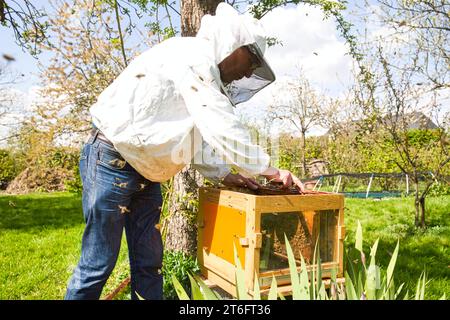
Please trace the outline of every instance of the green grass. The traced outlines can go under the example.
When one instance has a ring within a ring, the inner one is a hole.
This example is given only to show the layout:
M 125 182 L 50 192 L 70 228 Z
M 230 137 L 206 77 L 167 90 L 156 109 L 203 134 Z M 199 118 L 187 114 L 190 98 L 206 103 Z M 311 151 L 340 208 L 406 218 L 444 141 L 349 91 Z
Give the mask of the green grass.
M 67 193 L 46 193 L 15 196 L 0 195 L 0 242 L 2 246 L 0 253 L 0 299 L 62 299 L 65 293 L 66 285 L 79 258 L 81 247 L 81 239 L 84 227 L 80 196 Z M 102 296 L 104 296 L 113 290 L 122 280 L 128 276 L 128 263 L 126 241 L 123 240 L 120 256 L 115 269 L 104 289 Z
M 0 253 L 0 299 L 62 299 L 71 273 L 78 260 L 81 247 L 81 238 L 84 226 L 80 196 L 67 193 L 52 193 L 48 194 L 35 194 L 16 196 L 0 195 L 0 242 L 2 246 Z M 414 227 L 414 207 L 412 198 L 385 199 L 380 201 L 360 199 L 346 199 L 346 213 L 345 220 L 347 228 L 346 246 L 353 246 L 357 220 L 361 221 L 364 233 L 364 249 L 366 253 L 377 238 L 381 238 L 376 259 L 385 270 L 398 239 L 400 239 L 400 250 L 394 274 L 397 285 L 404 281 L 408 286 L 411 294 L 415 289 L 415 285 L 422 271 L 426 269 L 429 282 L 427 286 L 426 299 L 439 299 L 445 292 L 450 298 L 450 196 L 427 199 L 428 216 L 427 221 L 429 227 L 424 231 L 417 231 Z M 106 285 L 102 296 L 108 294 L 124 279 L 129 276 L 126 241 L 123 240 L 120 256 L 116 268 Z M 129 299 L 129 288 L 118 297 L 122 299 Z
M 364 251 L 368 253 L 376 238 L 380 239 L 377 254 L 377 262 L 386 269 L 398 239 L 400 243 L 400 250 L 394 273 L 396 284 L 405 283 L 411 293 L 415 291 L 415 287 L 422 271 L 426 271 L 428 281 L 425 298 L 430 299 L 439 299 L 445 292 L 448 299 L 450 295 L 450 195 L 427 199 L 426 206 L 428 211 L 426 219 L 428 228 L 423 231 L 414 227 L 414 207 L 413 198 L 395 198 L 380 200 L 345 199 L 345 221 L 347 232 L 345 246 L 353 246 L 358 219 L 362 223 L 364 238 Z

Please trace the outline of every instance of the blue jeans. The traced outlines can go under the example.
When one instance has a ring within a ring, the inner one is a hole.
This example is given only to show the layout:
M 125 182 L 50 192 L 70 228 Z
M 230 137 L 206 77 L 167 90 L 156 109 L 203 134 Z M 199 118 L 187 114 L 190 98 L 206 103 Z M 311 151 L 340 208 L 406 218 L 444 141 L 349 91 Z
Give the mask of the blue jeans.
M 147 180 L 128 164 L 114 148 L 94 135 L 89 140 L 84 146 L 79 163 L 81 179 L 83 184 L 82 203 L 84 218 L 86 224 L 82 240 L 81 257 L 77 266 L 74 271 L 67 288 L 65 299 L 99 299 L 102 289 L 115 266 L 119 254 L 123 229 L 125 229 L 128 246 L 131 278 L 131 299 L 138 299 L 136 292 L 145 299 L 162 299 L 162 276 L 161 272 L 163 249 L 161 235 L 158 226 L 162 201 L 160 184 Z

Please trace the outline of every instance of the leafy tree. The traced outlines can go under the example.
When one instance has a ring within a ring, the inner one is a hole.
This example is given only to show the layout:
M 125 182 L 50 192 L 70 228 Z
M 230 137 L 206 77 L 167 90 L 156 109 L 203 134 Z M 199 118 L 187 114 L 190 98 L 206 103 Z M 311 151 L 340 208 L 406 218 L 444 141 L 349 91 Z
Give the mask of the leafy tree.
M 12 180 L 14 179 L 17 174 L 17 167 L 14 160 L 13 156 L 12 156 L 10 151 L 6 150 L 0 150 L 0 189 L 6 188 L 7 184 Z
M 359 106 L 371 113 L 371 121 L 381 132 L 374 141 L 379 147 L 384 147 L 383 152 L 392 153 L 394 157 L 390 158 L 402 172 L 408 175 L 412 179 L 415 190 L 415 205 L 416 209 L 415 220 L 415 225 L 425 228 L 425 218 L 426 214 L 425 201 L 432 185 L 437 181 L 443 178 L 443 173 L 450 161 L 450 151 L 448 145 L 448 114 L 444 114 L 441 120 L 439 116 L 443 101 L 437 100 L 438 90 L 430 91 L 426 88 L 417 86 L 414 80 L 417 68 L 399 70 L 393 66 L 392 57 L 385 53 L 380 43 L 376 57 L 377 74 L 374 83 L 378 83 L 374 90 L 370 89 L 369 100 Z M 434 119 L 437 124 L 437 128 L 430 126 L 428 119 Z M 425 179 L 425 185 L 422 189 L 418 184 Z M 410 131 L 416 126 L 420 131 Z M 421 173 L 430 172 L 425 176 Z M 420 118 L 421 114 L 426 116 Z
M 46 20 L 46 14 L 44 9 L 37 7 L 31 0 L 0 0 L 0 22 L 2 26 L 8 27 L 12 28 L 16 39 L 19 45 L 29 50 L 32 54 L 36 55 L 38 52 L 37 45 L 46 39 L 46 31 L 49 25 Z

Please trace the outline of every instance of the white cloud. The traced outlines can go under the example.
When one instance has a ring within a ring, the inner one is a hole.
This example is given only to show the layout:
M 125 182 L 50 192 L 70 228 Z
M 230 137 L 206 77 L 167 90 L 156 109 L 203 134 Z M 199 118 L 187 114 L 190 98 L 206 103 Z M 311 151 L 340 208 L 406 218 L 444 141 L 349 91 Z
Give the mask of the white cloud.
M 7 104 L 3 104 L 2 110 L 7 112 L 0 117 L 0 147 L 6 146 L 6 138 L 11 134 L 11 130 L 19 127 L 23 121 L 34 113 L 35 109 L 35 104 L 42 99 L 39 93 L 40 87 L 36 86 L 32 86 L 27 91 L 11 88 L 3 88 L 0 94 L 1 94 L 2 98 L 7 99 Z
M 0 89 L 0 147 L 5 146 L 6 142 L 5 138 L 6 139 L 9 135 L 12 128 L 16 127 L 20 124 L 24 117 L 24 107 L 26 96 L 22 91 L 16 89 L 4 87 Z
M 350 76 L 352 60 L 346 53 L 348 50 L 344 40 L 339 38 L 339 34 L 337 30 L 335 21 L 331 18 L 326 20 L 321 10 L 317 8 L 303 5 L 287 8 L 277 8 L 261 19 L 262 23 L 269 34 L 282 42 L 282 46 L 278 45 L 268 48 L 266 55 L 268 60 L 278 77 L 285 75 L 294 76 L 302 69 L 309 81 L 319 89 L 335 93 L 341 89 L 341 81 L 346 81 Z
M 32 116 L 37 116 L 37 106 L 42 105 L 49 104 L 53 102 L 63 101 L 67 97 L 63 95 L 56 97 L 46 96 L 44 89 L 46 88 L 39 86 L 31 86 L 26 92 L 12 88 L 4 89 L 0 94 L 3 98 L 6 95 L 11 98 L 11 103 L 7 109 L 7 114 L 3 114 L 0 118 L 0 147 L 7 147 L 7 137 L 11 135 L 13 129 L 20 127 L 24 120 L 28 119 Z M 73 133 L 71 134 L 63 134 L 55 141 L 56 145 L 65 146 L 78 146 L 81 140 L 85 138 L 79 134 Z M 70 104 L 58 111 L 57 115 L 62 117 L 71 111 L 72 107 Z M 46 120 L 48 124 L 57 122 L 57 118 Z M 51 87 L 55 87 L 55 85 L 50 85 Z
M 339 37 L 339 32 L 336 28 L 336 23 L 333 18 L 325 19 L 324 15 L 319 8 L 303 5 L 299 5 L 291 7 L 284 7 L 275 9 L 262 18 L 261 22 L 269 35 L 282 42 L 282 45 L 277 45 L 267 48 L 265 55 L 267 60 L 277 76 L 277 82 L 282 81 L 289 77 L 294 78 L 298 76 L 299 72 L 303 72 L 313 88 L 320 92 L 335 96 L 340 96 L 352 79 L 352 58 L 347 54 L 348 50 L 345 40 Z M 272 84 L 265 88 L 248 102 L 238 106 L 237 113 L 245 119 L 261 126 L 264 121 L 264 114 L 268 105 L 273 101 L 273 97 L 277 95 L 276 84 Z

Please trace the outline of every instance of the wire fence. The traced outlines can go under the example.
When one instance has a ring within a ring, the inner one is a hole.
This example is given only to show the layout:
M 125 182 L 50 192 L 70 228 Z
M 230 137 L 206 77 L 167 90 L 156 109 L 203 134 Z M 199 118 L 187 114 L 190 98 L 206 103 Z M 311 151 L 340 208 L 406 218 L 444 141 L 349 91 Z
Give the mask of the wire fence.
M 317 191 L 325 191 L 344 194 L 348 197 L 359 198 L 375 198 L 396 197 L 407 196 L 415 190 L 412 184 L 411 178 L 408 174 L 402 173 L 336 173 L 334 174 L 326 174 L 302 180 L 305 183 L 310 186 L 310 189 Z M 423 190 L 426 184 L 431 178 L 437 181 L 432 172 L 421 172 L 418 174 L 419 182 L 419 190 Z M 444 181 L 450 181 L 449 177 L 444 177 Z

